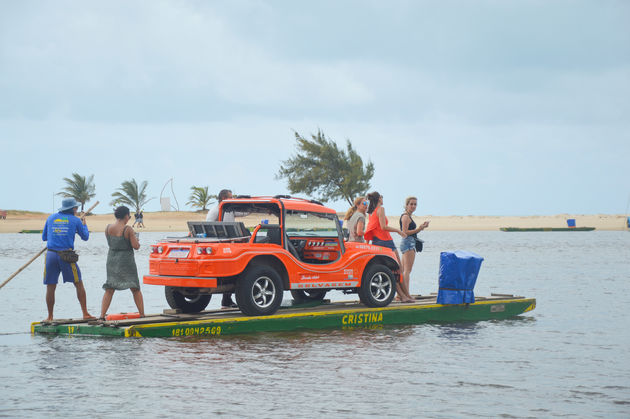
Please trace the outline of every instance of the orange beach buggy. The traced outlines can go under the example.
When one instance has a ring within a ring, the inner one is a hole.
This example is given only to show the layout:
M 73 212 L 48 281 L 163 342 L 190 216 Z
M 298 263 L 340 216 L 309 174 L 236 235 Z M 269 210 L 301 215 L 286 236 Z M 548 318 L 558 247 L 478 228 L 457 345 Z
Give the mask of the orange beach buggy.
M 242 196 L 224 201 L 220 204 L 219 220 L 232 219 L 236 221 L 189 221 L 190 237 L 168 238 L 152 246 L 149 265 L 149 274 L 143 277 L 144 284 L 164 285 L 166 298 L 169 305 L 186 313 L 202 311 L 206 308 L 213 294 L 234 291 L 239 309 L 247 315 L 267 315 L 275 313 L 282 301 L 284 291 L 289 290 L 295 300 L 322 300 L 328 290 L 342 290 L 346 293 L 358 293 L 362 303 L 370 307 L 387 306 L 395 296 L 396 285 L 400 280 L 400 269 L 393 252 L 386 248 L 362 243 L 344 242 L 342 230 L 335 211 L 316 201 L 294 198 L 288 196 L 258 197 Z M 251 232 L 245 226 L 244 220 L 251 224 L 259 223 Z

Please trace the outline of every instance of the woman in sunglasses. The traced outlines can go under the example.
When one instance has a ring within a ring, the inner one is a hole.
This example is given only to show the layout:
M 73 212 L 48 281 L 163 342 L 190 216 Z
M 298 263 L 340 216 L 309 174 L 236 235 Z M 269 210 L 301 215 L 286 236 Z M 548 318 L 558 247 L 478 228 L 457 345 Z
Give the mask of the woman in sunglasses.
M 361 196 L 354 200 L 354 204 L 347 212 L 344 218 L 347 223 L 347 228 L 349 233 L 349 237 L 348 241 L 364 243 L 365 241 L 363 237 L 364 233 L 366 213 L 368 205 L 368 202 L 365 197 Z
M 403 288 L 408 291 L 410 286 L 410 274 L 414 264 L 415 260 L 417 234 L 429 226 L 429 221 L 426 221 L 419 226 L 418 227 L 412 217 L 412 215 L 415 211 L 417 207 L 417 197 L 407 197 L 405 203 L 405 211 L 401 216 L 399 221 L 401 230 L 408 236 L 401 241 L 400 248 L 402 255 Z
M 388 248 L 393 251 L 400 267 L 402 265 L 401 260 L 392 238 L 389 232 L 394 232 L 405 238 L 406 234 L 401 230 L 394 227 L 388 226 L 388 222 L 383 205 L 383 196 L 377 192 L 373 192 L 367 195 L 369 206 L 367 211 L 370 215 L 368 224 L 364 236 L 365 240 L 371 240 L 372 244 Z M 403 302 L 416 302 L 409 294 L 409 292 L 398 284 L 397 289 L 398 298 Z

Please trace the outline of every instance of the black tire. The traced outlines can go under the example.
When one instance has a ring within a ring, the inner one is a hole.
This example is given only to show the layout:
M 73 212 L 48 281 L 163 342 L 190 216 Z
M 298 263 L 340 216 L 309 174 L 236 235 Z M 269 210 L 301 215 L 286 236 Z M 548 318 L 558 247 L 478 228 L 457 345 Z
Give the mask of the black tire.
M 182 288 L 166 286 L 165 289 L 165 294 L 167 302 L 172 309 L 180 309 L 185 313 L 196 313 L 204 310 L 210 302 L 212 295 L 196 294 L 198 295 L 186 294 L 182 293 Z
M 272 267 L 261 265 L 254 265 L 247 269 L 240 277 L 237 282 L 235 291 L 236 301 L 240 309 L 244 314 L 252 316 L 267 315 L 275 313 L 278 309 L 282 301 L 283 295 L 283 286 L 282 281 L 278 273 Z
M 302 302 L 319 301 L 323 300 L 328 290 L 291 290 L 291 294 L 296 303 Z
M 390 304 L 394 297 L 396 292 L 396 284 L 394 275 L 388 267 L 378 264 L 374 264 L 369 266 L 364 272 L 361 285 L 359 289 L 359 298 L 362 303 L 369 307 L 384 307 Z

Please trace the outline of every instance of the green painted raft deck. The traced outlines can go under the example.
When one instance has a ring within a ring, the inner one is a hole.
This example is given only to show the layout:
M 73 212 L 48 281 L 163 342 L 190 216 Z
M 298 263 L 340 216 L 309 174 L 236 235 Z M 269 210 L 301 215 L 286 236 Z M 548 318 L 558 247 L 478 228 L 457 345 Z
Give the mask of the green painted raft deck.
M 99 322 L 72 319 L 57 320 L 50 324 L 36 322 L 31 324 L 31 333 L 39 334 L 132 337 L 167 337 L 200 336 L 216 337 L 239 334 L 261 332 L 294 331 L 313 329 L 350 329 L 361 328 L 376 329 L 392 325 L 406 325 L 433 322 L 437 323 L 505 319 L 533 310 L 536 305 L 536 299 L 494 294 L 490 297 L 476 297 L 476 302 L 472 304 L 450 305 L 436 305 L 436 295 L 421 297 L 414 303 L 393 303 L 383 308 L 368 308 L 357 302 L 325 302 L 313 307 L 283 306 L 275 315 L 254 317 L 244 316 L 238 309 L 230 310 L 207 311 L 194 314 L 158 314 L 139 319 Z

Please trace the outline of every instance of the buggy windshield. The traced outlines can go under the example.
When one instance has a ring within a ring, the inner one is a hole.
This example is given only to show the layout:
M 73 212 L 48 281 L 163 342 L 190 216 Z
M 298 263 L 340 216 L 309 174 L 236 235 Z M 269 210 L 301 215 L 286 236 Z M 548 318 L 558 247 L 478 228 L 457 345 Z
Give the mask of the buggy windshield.
M 332 214 L 306 212 L 289 210 L 286 212 L 285 229 L 288 236 L 302 236 L 325 237 L 338 237 L 337 223 L 338 223 L 336 215 Z

